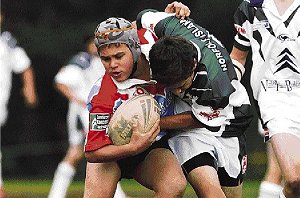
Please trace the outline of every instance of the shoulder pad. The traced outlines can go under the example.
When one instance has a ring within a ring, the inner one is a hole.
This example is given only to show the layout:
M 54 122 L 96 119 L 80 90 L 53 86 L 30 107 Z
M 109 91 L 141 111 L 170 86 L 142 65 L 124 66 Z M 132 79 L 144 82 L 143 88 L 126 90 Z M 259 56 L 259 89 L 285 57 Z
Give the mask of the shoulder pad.
M 89 53 L 85 52 L 79 52 L 79 53 L 72 57 L 68 63 L 69 64 L 73 64 L 78 66 L 82 69 L 85 69 L 89 67 L 90 65 L 91 59 L 91 55 Z

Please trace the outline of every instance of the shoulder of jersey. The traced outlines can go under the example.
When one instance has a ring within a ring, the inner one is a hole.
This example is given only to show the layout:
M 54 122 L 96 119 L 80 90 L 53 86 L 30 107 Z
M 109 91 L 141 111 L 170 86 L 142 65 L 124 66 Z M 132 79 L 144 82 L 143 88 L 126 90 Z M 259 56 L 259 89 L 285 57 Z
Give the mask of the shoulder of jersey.
M 76 65 L 82 69 L 85 69 L 89 67 L 91 62 L 92 57 L 91 56 L 89 53 L 85 52 L 79 52 L 79 53 L 72 57 L 68 63 L 69 64 L 71 64 Z
M 136 18 L 136 22 L 137 28 L 138 29 L 142 28 L 142 26 L 141 22 L 143 14 L 147 13 L 148 12 L 155 12 L 153 13 L 158 12 L 157 10 L 153 9 L 146 9 L 141 11 L 140 11 L 137 16 Z

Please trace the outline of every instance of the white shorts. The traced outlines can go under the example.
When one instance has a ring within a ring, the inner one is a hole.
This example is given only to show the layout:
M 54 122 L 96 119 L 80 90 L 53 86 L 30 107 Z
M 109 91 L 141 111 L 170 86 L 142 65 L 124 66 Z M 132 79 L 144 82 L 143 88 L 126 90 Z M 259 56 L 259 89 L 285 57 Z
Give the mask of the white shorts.
M 261 88 L 258 98 L 258 105 L 260 109 L 261 117 L 264 123 L 267 127 L 269 131 L 268 137 L 272 137 L 274 134 L 281 133 L 287 133 L 292 134 L 300 138 L 300 102 L 299 104 L 300 98 L 300 87 L 295 86 L 290 90 L 283 86 L 281 86 L 277 89 L 271 87 L 272 84 L 267 86 L 267 91 Z M 277 82 L 281 85 L 284 85 L 285 80 L 281 80 Z M 293 82 L 293 80 L 289 80 Z
M 196 156 L 203 153 L 208 153 L 215 159 L 215 163 L 217 167 L 224 167 L 228 175 L 233 178 L 237 178 L 240 174 L 244 174 L 246 170 L 246 159 L 247 161 L 245 146 L 245 142 L 240 140 L 240 138 L 236 137 L 227 138 L 219 137 L 210 134 L 210 132 L 205 128 L 198 128 L 196 129 L 182 130 L 173 137 L 168 140 L 169 145 L 181 165 Z M 190 106 L 184 102 L 177 98 L 175 101 L 175 114 L 181 113 L 190 110 Z
M 284 118 L 276 118 L 271 120 L 267 123 L 268 131 L 269 129 L 269 134 L 268 134 L 270 138 L 275 134 L 284 133 L 295 135 L 296 137 L 300 138 L 300 122 L 296 122 L 290 119 Z
M 258 130 L 258 133 L 262 136 L 264 137 L 265 136 L 265 132 L 267 132 L 263 129 L 260 119 L 258 119 L 258 128 L 257 126 Z
M 202 134 L 201 132 L 202 128 L 197 130 L 192 130 L 181 133 L 173 137 L 168 140 L 169 145 L 173 152 L 176 157 L 180 163 L 182 165 L 189 160 L 198 155 L 204 153 L 208 153 L 215 159 L 215 163 L 217 167 L 223 167 L 226 171 L 229 176 L 233 178 L 237 178 L 241 173 L 244 174 L 246 170 L 245 162 L 246 158 L 245 148 L 241 148 L 239 138 L 235 137 L 228 138 L 218 137 L 212 135 Z M 243 157 L 243 161 L 239 160 Z
M 87 109 L 83 107 L 82 107 L 77 104 L 70 102 L 69 107 L 67 118 L 68 134 L 69 145 L 79 145 L 84 143 L 84 141 L 88 128 L 88 122 L 89 124 L 88 117 L 89 113 Z

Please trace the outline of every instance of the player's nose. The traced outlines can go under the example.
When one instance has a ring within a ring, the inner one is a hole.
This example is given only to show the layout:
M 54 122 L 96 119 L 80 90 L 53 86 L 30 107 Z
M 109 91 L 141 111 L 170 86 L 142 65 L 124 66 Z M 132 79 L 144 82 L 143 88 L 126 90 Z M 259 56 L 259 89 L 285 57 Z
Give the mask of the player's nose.
M 119 65 L 117 60 L 113 59 L 110 61 L 110 67 L 113 69 L 117 68 L 118 66 Z

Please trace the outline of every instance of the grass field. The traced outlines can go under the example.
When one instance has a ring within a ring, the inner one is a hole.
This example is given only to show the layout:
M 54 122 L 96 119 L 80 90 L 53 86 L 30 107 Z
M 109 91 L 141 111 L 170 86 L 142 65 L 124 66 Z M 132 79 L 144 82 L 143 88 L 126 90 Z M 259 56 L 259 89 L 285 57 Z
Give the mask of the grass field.
M 6 198 L 46 198 L 51 185 L 51 181 L 47 180 L 10 180 L 4 181 L 5 186 Z M 152 191 L 148 190 L 137 183 L 133 180 L 122 180 L 121 184 L 124 190 L 129 197 L 139 198 L 143 198 L 152 197 Z M 259 181 L 245 181 L 244 184 L 244 189 L 243 198 L 253 198 L 257 197 L 257 193 L 259 185 Z M 84 182 L 74 181 L 70 187 L 68 193 L 68 198 L 82 198 Z M 194 193 L 192 187 L 188 186 L 185 193 L 184 198 L 193 198 L 197 196 Z

